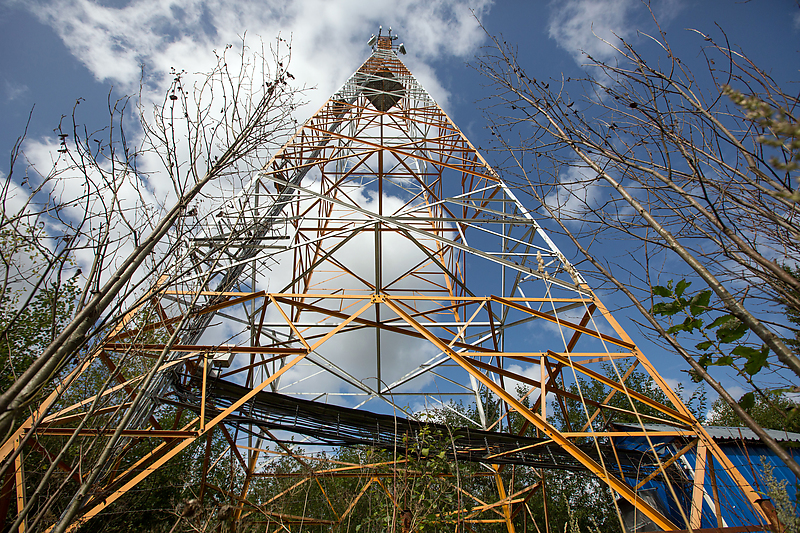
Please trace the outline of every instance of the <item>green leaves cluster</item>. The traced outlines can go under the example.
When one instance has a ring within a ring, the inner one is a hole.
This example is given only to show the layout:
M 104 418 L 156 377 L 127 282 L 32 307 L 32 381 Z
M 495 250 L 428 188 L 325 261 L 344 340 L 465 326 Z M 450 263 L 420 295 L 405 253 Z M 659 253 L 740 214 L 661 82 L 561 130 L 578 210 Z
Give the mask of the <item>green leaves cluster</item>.
M 755 421 L 763 428 L 794 432 L 800 432 L 800 407 L 783 390 L 773 390 L 760 395 L 749 392 L 740 400 L 740 404 Z M 714 425 L 732 427 L 745 427 L 744 423 L 736 414 L 730 406 L 721 399 L 717 399 L 713 403 L 707 419 L 709 424 Z
M 789 496 L 787 488 L 788 483 L 786 479 L 778 479 L 774 473 L 775 467 L 764 456 L 760 457 L 763 481 L 766 488 L 767 494 L 773 504 L 780 523 L 784 526 L 783 533 L 800 533 L 800 516 L 798 513 L 798 502 L 792 500 Z
M 73 277 L 59 284 L 47 285 L 39 290 L 33 297 L 30 303 L 17 314 L 19 295 L 7 290 L 0 300 L 0 331 L 4 332 L 0 341 L 0 390 L 7 390 L 16 379 L 19 374 L 28 368 L 38 355 L 50 342 L 55 335 L 66 323 L 72 315 L 79 293 L 77 278 Z
M 709 366 L 734 366 L 737 361 L 744 361 L 741 368 L 751 377 L 770 365 L 768 359 L 769 351 L 765 345 L 754 347 L 745 343 L 744 338 L 748 331 L 747 327 L 731 314 L 717 314 L 710 305 L 711 290 L 703 290 L 693 294 L 686 292 L 692 283 L 683 279 L 674 284 L 672 279 L 665 286 L 652 286 L 652 294 L 664 300 L 652 305 L 651 313 L 656 316 L 668 317 L 670 321 L 669 334 L 677 336 L 680 332 L 699 335 L 704 339 L 694 345 L 700 353 L 699 364 L 705 368 Z M 698 382 L 697 376 L 692 377 Z M 683 321 L 678 320 L 682 315 Z
M 679 313 L 688 307 L 690 312 L 683 326 L 677 325 L 670 327 L 670 333 L 673 334 L 682 330 L 691 332 L 695 327 L 699 327 L 692 318 L 701 314 L 707 309 L 710 302 L 711 291 L 707 290 L 693 295 L 688 299 L 683 297 L 685 291 L 692 283 L 684 280 L 680 280 L 673 289 L 673 282 L 671 279 L 666 287 L 660 286 L 655 286 L 651 289 L 654 295 L 670 299 L 670 301 L 657 303 L 653 307 L 653 313 L 658 315 L 671 316 Z
M 800 124 L 795 117 L 788 109 L 768 103 L 756 95 L 747 96 L 727 85 L 723 87 L 723 94 L 727 95 L 732 101 L 744 111 L 745 118 L 753 122 L 763 129 L 764 133 L 757 139 L 760 144 L 780 150 L 780 157 L 776 155 L 771 157 L 769 162 L 776 169 L 787 172 L 796 171 L 800 166 Z

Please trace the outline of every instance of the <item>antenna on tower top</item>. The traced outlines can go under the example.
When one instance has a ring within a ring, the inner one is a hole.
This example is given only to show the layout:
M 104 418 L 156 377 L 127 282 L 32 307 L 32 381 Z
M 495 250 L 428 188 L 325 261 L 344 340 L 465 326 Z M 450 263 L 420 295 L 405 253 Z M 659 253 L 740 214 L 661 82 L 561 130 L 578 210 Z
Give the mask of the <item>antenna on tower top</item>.
M 377 36 L 373 33 L 367 42 L 367 45 L 373 48 L 374 51 L 376 48 L 389 50 L 394 49 L 393 42 L 398 39 L 398 35 L 392 35 L 392 28 L 389 26 L 387 35 L 382 34 L 383 29 L 381 24 L 379 27 L 379 31 Z M 406 54 L 405 47 L 401 44 L 398 50 L 401 54 Z

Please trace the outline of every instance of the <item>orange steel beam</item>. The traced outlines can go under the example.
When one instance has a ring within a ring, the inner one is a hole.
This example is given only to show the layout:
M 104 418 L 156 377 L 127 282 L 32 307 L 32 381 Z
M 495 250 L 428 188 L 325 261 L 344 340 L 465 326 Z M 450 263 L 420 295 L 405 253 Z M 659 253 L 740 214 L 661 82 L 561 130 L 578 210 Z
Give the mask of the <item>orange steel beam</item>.
M 574 369 L 611 388 L 619 391 L 663 413 L 673 417 L 687 424 L 691 424 L 696 421 L 694 419 L 651 399 L 644 395 L 628 388 L 623 385 L 589 369 L 578 363 L 569 360 L 551 351 L 547 351 L 549 356 L 567 366 Z
M 634 488 L 634 490 L 638 490 L 648 482 L 653 479 L 658 475 L 665 472 L 668 467 L 670 466 L 682 456 L 690 450 L 698 443 L 698 439 L 694 439 L 661 465 L 661 467 L 650 474 L 637 484 Z
M 704 486 L 705 478 L 707 455 L 707 450 L 704 443 L 700 442 L 697 446 L 696 462 L 693 474 L 693 487 L 691 501 L 690 523 L 689 528 L 695 530 L 701 528 L 702 513 L 704 501 L 705 490 Z
M 727 471 L 736 484 L 742 491 L 756 514 L 764 524 L 768 524 L 769 520 L 759 504 L 759 495 L 739 471 L 702 426 L 695 418 L 679 397 L 664 380 L 652 364 L 637 348 L 636 352 L 638 361 L 646 368 L 647 372 L 679 411 L 692 421 L 692 428 L 706 447 L 720 463 L 723 468 Z M 616 320 L 596 296 L 593 300 L 604 317 L 612 327 L 623 339 L 631 340 Z
M 494 478 L 500 500 L 505 502 L 502 506 L 502 511 L 508 533 L 515 533 L 515 529 L 511 517 L 511 503 L 508 502 L 508 498 L 502 478 L 499 473 L 499 469 L 498 465 L 492 465 L 495 474 Z
M 363 318 L 358 318 L 352 322 L 365 326 L 380 328 L 380 329 L 416 338 L 425 338 L 418 333 L 408 329 L 383 323 L 379 323 L 369 319 Z M 289 299 L 276 297 L 275 300 L 291 305 L 297 308 L 326 315 L 333 318 L 347 318 L 346 314 L 331 310 L 323 307 L 319 307 L 309 304 Z M 472 344 L 457 342 L 453 345 L 460 348 L 469 348 L 478 351 L 487 351 L 489 350 Z M 442 309 L 435 309 L 436 313 Z
M 492 472 L 483 472 L 468 474 L 461 473 L 457 475 L 452 473 L 444 473 L 434 474 L 419 472 L 412 472 L 399 474 L 396 472 L 382 472 L 366 471 L 364 472 L 338 472 L 322 474 L 299 472 L 294 472 L 276 473 L 270 472 L 266 473 L 258 472 L 254 473 L 252 477 L 281 479 L 298 478 L 311 479 L 315 477 L 346 478 L 354 478 L 377 477 L 384 478 L 405 475 L 409 478 L 421 478 L 432 477 L 445 479 L 448 478 L 479 478 L 490 477 L 494 475 Z
M 545 275 L 532 268 L 527 267 L 501 257 L 488 254 L 455 241 L 433 234 L 425 234 L 432 240 L 439 242 L 442 246 L 446 246 L 461 250 L 492 261 L 496 263 L 518 271 L 522 271 L 533 276 L 545 279 Z M 384 216 L 353 205 L 349 205 L 334 197 L 325 197 L 326 202 L 344 207 L 352 211 L 364 214 L 372 218 L 376 222 L 382 222 L 408 230 L 415 234 L 421 231 L 408 224 L 391 220 Z M 588 291 L 585 287 L 569 282 L 548 276 L 545 280 L 552 284 L 580 292 Z M 294 185 L 294 188 L 312 197 L 323 197 L 323 195 L 309 189 Z M 275 180 L 283 185 L 290 185 L 285 180 Z M 519 306 L 521 310 L 528 312 L 533 310 Z M 602 335 L 597 332 L 593 332 L 593 336 Z M 608 337 L 610 343 L 614 337 Z M 615 345 L 623 341 L 616 340 Z M 622 344 L 623 348 L 631 345 Z M 493 297 L 496 301 L 499 297 Z M 550 315 L 541 314 L 545 317 Z
M 293 348 L 285 348 L 265 346 L 236 346 L 214 345 L 173 345 L 170 349 L 174 352 L 201 353 L 263 353 L 267 354 L 274 353 L 286 354 L 286 355 L 303 353 L 305 349 Z M 156 352 L 161 351 L 165 348 L 166 344 L 138 344 L 116 343 L 108 343 L 103 346 L 108 351 L 114 351 L 118 352 L 127 350 L 150 351 Z
M 200 315 L 217 311 L 217 310 L 236 305 L 265 295 L 264 291 L 253 293 L 225 292 L 201 291 L 201 294 L 208 294 L 228 296 L 237 295 L 241 295 L 237 298 L 202 308 L 193 311 L 191 315 Z M 153 331 L 161 327 L 168 327 L 178 322 L 184 318 L 182 315 L 177 317 L 167 318 L 162 317 L 160 321 L 143 327 L 128 331 L 121 331 L 110 334 L 106 342 L 113 345 L 112 341 L 129 337 L 142 332 Z M 162 294 L 179 294 L 196 295 L 190 291 L 169 291 Z M 156 297 L 159 293 L 159 291 L 155 290 L 153 292 Z
M 210 430 L 222 422 L 232 413 L 254 397 L 262 390 L 289 370 L 306 357 L 307 353 L 313 351 L 329 339 L 339 330 L 372 306 L 375 303 L 371 301 L 358 310 L 325 337 L 309 348 L 308 352 L 298 355 L 269 377 L 253 388 L 249 392 L 233 403 L 208 423 L 203 430 L 198 430 L 193 438 L 187 438 L 153 462 L 147 465 L 136 476 L 91 508 L 69 526 L 68 531 L 73 531 L 101 511 L 168 461 Z
M 525 509 L 528 500 L 535 494 L 535 490 L 543 486 L 543 482 L 541 480 L 531 485 L 526 489 L 530 491 L 525 497 L 521 503 L 522 505 L 517 506 L 517 508 L 512 514 L 512 518 L 514 517 Z
M 552 315 L 545 313 L 520 305 L 511 299 L 496 296 L 492 296 L 492 300 L 517 310 L 549 321 L 561 326 L 563 326 L 621 347 L 633 350 L 637 347 L 633 343 L 624 341 L 598 332 L 563 319 L 560 319 Z
M 505 518 L 503 512 L 490 504 L 482 500 L 473 494 L 458 485 L 451 484 L 450 482 L 450 486 L 457 491 L 465 495 L 471 499 L 479 503 L 483 507 L 502 517 L 499 521 L 505 521 Z M 486 474 L 493 477 L 495 476 L 495 472 L 487 472 Z
M 90 367 L 102 349 L 95 350 L 60 383 L 54 389 L 38 406 L 28 418 L 10 435 L 0 448 L 0 461 L 4 461 L 18 449 L 16 442 L 26 439 L 27 435 L 32 435 L 31 429 L 39 424 L 53 404 L 73 381 Z M 111 335 L 116 334 L 123 330 L 134 317 L 138 311 L 148 300 L 150 295 L 158 290 L 167 279 L 167 276 L 161 276 L 149 293 L 142 298 L 127 312 L 113 329 Z
M 356 497 L 352 500 L 350 504 L 345 510 L 340 517 L 338 523 L 341 523 L 349 514 L 353 509 L 360 499 L 371 485 L 371 484 L 378 479 L 372 476 L 370 479 L 359 492 Z
M 549 392 L 555 393 L 557 397 L 564 397 L 606 410 L 637 416 L 636 412 L 603 403 L 582 398 L 579 394 L 575 394 L 558 387 L 553 386 L 548 388 Z M 462 354 L 469 358 L 470 363 L 477 368 L 481 368 L 513 379 L 540 389 L 540 382 L 519 374 L 511 372 L 490 364 L 480 361 L 474 357 L 468 357 L 473 354 Z M 673 422 L 653 416 L 642 414 L 638 414 L 641 418 L 663 423 Z M 530 358 L 515 356 L 511 359 L 518 359 L 527 360 Z M 591 435 L 591 433 L 581 433 L 574 434 L 587 435 Z M 603 432 L 605 436 L 609 432 Z
M 392 301 L 387 300 L 386 305 L 404 319 L 456 362 L 498 396 L 510 404 L 524 417 L 531 421 L 536 427 L 560 446 L 599 478 L 632 504 L 660 527 L 666 530 L 677 528 L 674 524 L 648 503 L 637 495 L 628 484 L 609 473 L 570 441 L 546 421 L 541 419 L 537 414 L 530 411 L 512 395 L 500 388 L 475 367 L 471 361 L 449 348 L 419 324 Z
M 50 424 L 56 420 L 62 418 L 58 415 L 63 415 L 78 408 L 94 402 L 97 397 L 101 398 L 125 388 L 125 384 L 120 384 L 109 388 L 100 394 L 92 396 L 70 406 L 64 408 L 52 414 L 48 415 L 38 423 L 46 424 Z M 163 371 L 184 363 L 188 360 L 184 357 L 169 362 L 162 365 L 159 371 Z M 133 384 L 144 378 L 144 374 L 127 380 L 127 384 Z
M 23 451 L 19 449 L 14 464 L 14 468 L 16 492 L 16 500 L 18 517 L 22 513 L 26 503 L 26 486 L 24 468 L 24 460 Z M 27 529 L 27 516 L 21 522 L 19 526 L 19 533 L 24 533 Z M 22 448 L 18 440 L 15 444 L 17 448 Z
M 43 422 L 43 424 L 49 427 L 78 420 L 90 415 L 88 412 L 83 411 L 72 415 L 60 416 L 56 417 L 55 415 L 48 416 Z M 91 414 L 95 415 L 99 415 L 111 413 L 116 411 L 119 409 L 124 409 L 130 406 L 132 402 L 125 402 L 125 403 L 114 405 L 108 407 L 97 409 Z

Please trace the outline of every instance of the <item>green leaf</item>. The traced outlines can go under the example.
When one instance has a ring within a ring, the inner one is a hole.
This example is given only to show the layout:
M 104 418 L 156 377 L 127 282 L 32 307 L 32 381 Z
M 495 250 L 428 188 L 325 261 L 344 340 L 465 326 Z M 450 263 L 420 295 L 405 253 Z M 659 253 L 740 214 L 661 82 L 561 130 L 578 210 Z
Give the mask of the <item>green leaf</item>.
M 711 294 L 711 290 L 705 290 L 707 291 L 702 291 L 692 297 L 690 301 L 690 311 L 693 316 L 696 316 L 707 311 L 710 300 Z
M 746 346 L 737 346 L 731 353 L 744 358 L 748 360 L 744 365 L 744 370 L 752 376 L 758 373 L 763 368 L 768 366 L 767 358 L 769 351 L 765 345 L 759 350 Z
M 738 403 L 743 409 L 748 410 L 752 408 L 755 404 L 754 393 L 752 392 L 748 392 L 741 397 Z
M 668 298 L 671 296 L 671 291 L 665 287 L 661 286 L 653 286 L 651 289 L 652 294 L 659 297 Z
M 694 330 L 698 330 L 702 328 L 703 324 L 703 320 L 697 318 L 687 317 L 684 322 L 685 330 L 689 332 L 693 332 Z
M 698 343 L 696 346 L 696 348 L 703 351 L 707 350 L 714 345 L 714 341 L 705 341 Z
M 705 327 L 708 329 L 714 329 L 719 327 L 730 320 L 734 319 L 734 315 L 722 315 L 715 318 L 713 322 Z
M 706 327 L 706 329 L 715 329 L 732 320 L 737 320 L 733 315 L 724 315 L 719 317 Z
M 653 308 L 653 313 L 659 315 L 667 316 L 671 316 L 677 314 L 682 308 L 679 302 L 673 301 L 674 302 L 662 303 L 655 304 Z
M 758 350 L 748 346 L 741 345 L 733 349 L 731 353 L 734 355 L 748 359 L 749 359 L 758 353 Z
M 719 340 L 724 343 L 731 343 L 743 337 L 748 328 L 737 319 L 734 318 L 734 320 L 728 321 L 716 331 L 716 335 Z
M 792 407 L 787 411 L 788 416 L 786 420 L 787 425 L 788 424 L 792 422 L 796 419 L 797 419 L 799 414 L 800 414 L 800 410 L 796 407 Z
M 677 284 L 675 288 L 675 295 L 678 297 L 682 296 L 682 295 L 687 287 L 688 288 L 691 284 L 691 282 L 687 282 L 683 279 L 677 283 Z
M 717 366 L 730 366 L 734 361 L 734 359 L 730 356 L 726 355 L 718 358 L 710 365 Z
M 424 457 L 428 457 L 430 450 L 429 448 L 423 448 L 421 451 L 421 456 Z
M 674 335 L 679 332 L 685 330 L 684 324 L 683 323 L 679 323 L 674 325 L 667 329 L 667 333 L 671 335 Z

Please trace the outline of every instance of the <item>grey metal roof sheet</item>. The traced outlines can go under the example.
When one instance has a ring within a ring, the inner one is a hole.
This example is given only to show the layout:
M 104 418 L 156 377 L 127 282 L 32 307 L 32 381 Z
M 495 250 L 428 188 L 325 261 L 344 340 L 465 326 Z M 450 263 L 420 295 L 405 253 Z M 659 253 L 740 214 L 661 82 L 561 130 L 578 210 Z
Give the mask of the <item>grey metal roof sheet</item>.
M 713 439 L 734 440 L 760 440 L 758 436 L 749 428 L 739 427 L 707 426 L 705 428 Z M 796 433 L 779 430 L 766 429 L 765 431 L 778 442 L 800 442 L 800 433 Z
M 718 440 L 733 440 L 760 441 L 759 437 L 749 428 L 741 427 L 705 426 L 704 427 L 711 437 Z M 780 430 L 773 430 L 767 429 L 766 432 L 778 442 L 800 442 L 800 433 L 789 432 Z M 663 424 L 645 424 L 644 429 L 651 431 L 668 431 L 676 428 Z M 641 427 L 634 424 L 623 424 L 615 423 L 615 426 L 633 429 L 637 429 Z

